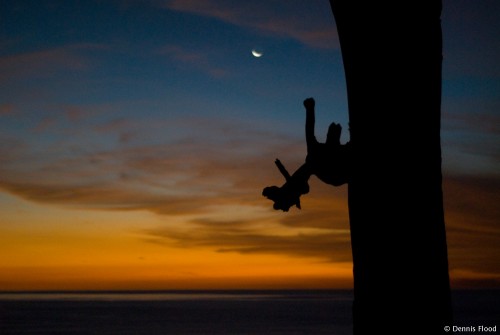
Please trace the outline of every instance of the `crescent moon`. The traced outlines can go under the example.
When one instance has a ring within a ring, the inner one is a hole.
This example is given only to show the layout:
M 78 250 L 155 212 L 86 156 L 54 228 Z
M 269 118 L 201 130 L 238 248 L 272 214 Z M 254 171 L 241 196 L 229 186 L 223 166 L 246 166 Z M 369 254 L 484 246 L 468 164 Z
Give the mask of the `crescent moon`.
M 258 58 L 262 56 L 263 54 L 263 52 L 260 52 L 254 49 L 251 52 L 254 57 Z

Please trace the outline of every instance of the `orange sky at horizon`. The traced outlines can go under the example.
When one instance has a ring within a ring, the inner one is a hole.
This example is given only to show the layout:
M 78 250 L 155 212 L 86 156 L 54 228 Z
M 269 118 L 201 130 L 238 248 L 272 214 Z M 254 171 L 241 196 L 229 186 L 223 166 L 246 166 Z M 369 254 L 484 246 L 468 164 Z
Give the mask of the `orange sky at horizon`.
M 329 259 L 330 251 L 322 255 L 312 251 L 302 250 L 277 252 L 272 250 L 247 250 L 228 247 L 226 251 L 207 243 L 190 243 L 188 238 L 162 236 L 158 227 L 173 229 L 189 226 L 189 216 L 179 216 L 167 217 L 143 210 L 133 211 L 109 211 L 81 209 L 39 204 L 2 194 L 2 220 L 8 220 L 10 225 L 0 225 L 0 291 L 95 290 L 209 290 L 234 289 L 349 289 L 353 288 L 350 249 L 343 243 L 340 260 Z M 451 288 L 495 287 L 498 275 L 463 268 L 460 264 L 464 259 L 470 262 L 462 253 L 467 252 L 456 239 L 461 237 L 453 229 L 461 221 L 451 213 L 447 219 L 450 266 Z M 319 236 L 323 233 L 321 229 L 291 229 L 261 215 L 267 230 L 257 223 L 260 234 L 277 236 L 304 235 Z M 341 193 L 321 200 L 314 195 L 305 198 L 303 204 L 309 212 L 337 200 L 343 195 Z M 348 226 L 337 230 L 347 244 L 349 239 Z M 293 208 L 290 213 L 271 213 L 280 217 L 305 214 Z M 314 186 L 324 191 L 328 189 L 315 181 Z M 296 248 L 305 248 L 304 243 L 298 242 Z M 321 242 L 321 248 L 329 247 L 326 242 Z M 332 240 L 332 250 L 337 248 Z M 192 233 L 188 228 L 184 233 Z
M 10 221 L 10 225 L 0 227 L 0 283 L 1 291 L 38 290 L 155 290 L 188 289 L 269 289 L 352 288 L 351 262 L 331 263 L 321 259 L 268 254 L 267 253 L 246 255 L 233 252 L 219 252 L 210 247 L 183 248 L 178 242 L 156 241 L 147 231 L 156 227 L 165 220 L 157 215 L 142 211 L 111 212 L 82 210 L 52 207 L 34 204 L 21 199 L 9 198 L 9 209 L 3 208 L 3 218 Z M 182 218 L 171 218 L 174 225 L 182 222 Z M 275 229 L 274 234 L 279 233 L 279 229 Z M 47 219 L 52 224 L 46 225 Z M 7 196 L 2 195 L 3 202 Z

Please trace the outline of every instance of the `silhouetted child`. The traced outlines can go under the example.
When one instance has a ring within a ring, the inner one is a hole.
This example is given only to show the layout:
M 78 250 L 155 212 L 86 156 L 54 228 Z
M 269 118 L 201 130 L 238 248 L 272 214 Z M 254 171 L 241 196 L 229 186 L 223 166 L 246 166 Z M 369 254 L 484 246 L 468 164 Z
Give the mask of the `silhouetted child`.
M 306 133 L 307 153 L 306 162 L 312 174 L 316 175 L 321 181 L 334 186 L 338 186 L 342 185 L 348 181 L 349 163 L 349 142 L 345 145 L 340 145 L 340 138 L 342 129 L 341 125 L 333 122 L 329 126 L 325 143 L 319 143 L 315 136 L 315 102 L 313 98 L 309 98 L 303 101 L 306 109 Z
M 287 211 L 294 205 L 300 209 L 300 196 L 309 192 L 308 180 L 312 174 L 316 175 L 319 179 L 328 184 L 338 186 L 348 182 L 349 159 L 349 142 L 345 145 L 340 145 L 341 128 L 340 124 L 332 123 L 329 127 L 325 143 L 319 143 L 316 138 L 314 133 L 315 123 L 315 102 L 313 98 L 304 99 L 304 106 L 306 110 L 306 133 L 307 153 L 306 162 L 291 176 L 278 159 L 274 162 L 287 181 L 282 187 L 272 186 L 264 188 L 262 194 L 274 202 L 273 209 Z

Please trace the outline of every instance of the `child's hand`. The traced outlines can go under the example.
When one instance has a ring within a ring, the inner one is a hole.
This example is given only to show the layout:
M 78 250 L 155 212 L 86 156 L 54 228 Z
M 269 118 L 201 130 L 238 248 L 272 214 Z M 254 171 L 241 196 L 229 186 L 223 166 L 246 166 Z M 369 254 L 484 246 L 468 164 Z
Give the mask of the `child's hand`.
M 315 102 L 313 98 L 306 98 L 303 103 L 306 110 L 314 110 L 315 106 Z

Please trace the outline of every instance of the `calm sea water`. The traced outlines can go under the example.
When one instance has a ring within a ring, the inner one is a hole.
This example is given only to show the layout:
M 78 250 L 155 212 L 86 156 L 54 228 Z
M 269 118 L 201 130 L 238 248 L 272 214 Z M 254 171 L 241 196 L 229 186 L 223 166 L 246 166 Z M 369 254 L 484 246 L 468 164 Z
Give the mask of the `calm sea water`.
M 261 335 L 292 334 L 334 334 L 343 335 L 352 333 L 351 317 L 352 291 L 328 291 L 314 292 L 294 291 L 292 292 L 204 292 L 96 293 L 30 293 L 0 294 L 0 334 L 36 334 L 41 335 L 70 334 L 94 334 L 98 335 L 119 334 L 149 335 L 180 334 L 257 334 Z
M 172 334 L 177 335 L 200 334 L 262 334 L 269 335 L 318 334 L 341 335 L 352 334 L 352 291 L 231 291 L 227 292 L 171 292 L 45 293 L 0 293 L 0 334 L 75 335 L 85 334 L 106 335 L 112 334 L 157 335 Z M 499 303 L 500 291 L 458 291 L 453 293 L 456 325 L 463 326 L 483 324 L 492 325 L 497 324 L 500 313 Z

